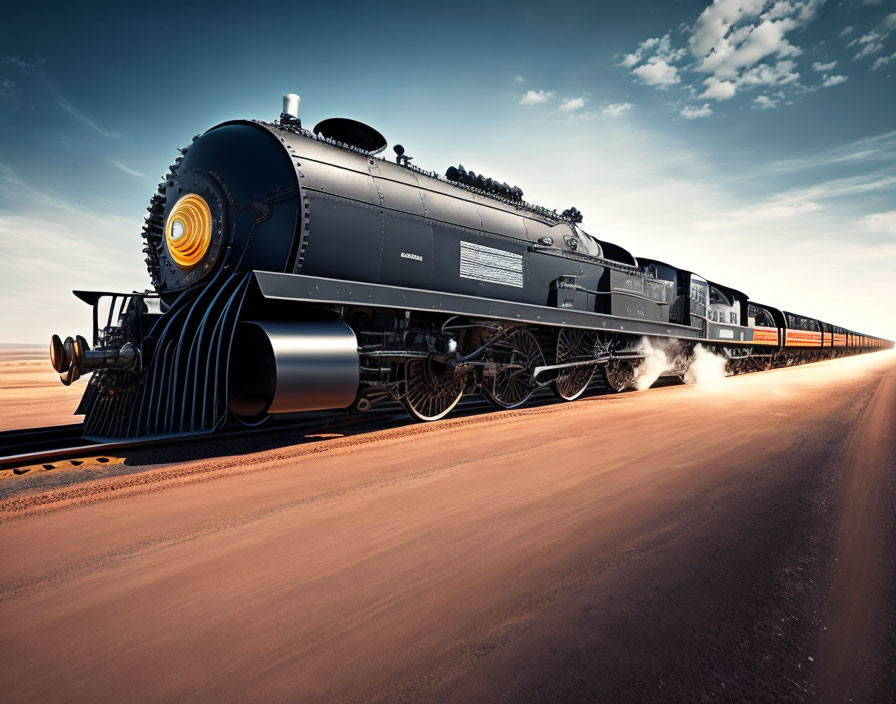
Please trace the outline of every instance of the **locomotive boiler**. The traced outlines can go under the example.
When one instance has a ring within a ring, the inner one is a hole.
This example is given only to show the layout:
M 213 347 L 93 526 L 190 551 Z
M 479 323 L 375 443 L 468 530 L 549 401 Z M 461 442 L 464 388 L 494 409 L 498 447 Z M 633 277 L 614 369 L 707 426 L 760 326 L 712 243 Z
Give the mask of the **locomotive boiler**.
M 521 190 L 456 165 L 442 175 L 415 167 L 401 145 L 395 145 L 395 160 L 379 157 L 387 142 L 373 127 L 336 117 L 305 130 L 298 116 L 298 96 L 289 95 L 276 122 L 236 120 L 211 128 L 182 149 L 150 203 L 142 237 L 153 289 L 141 293 L 74 292 L 93 308 L 93 335 L 51 339 L 51 361 L 64 384 L 93 372 L 77 413 L 85 414 L 85 435 L 108 438 L 212 432 L 233 423 L 260 424 L 274 414 L 331 409 L 367 410 L 384 401 L 398 401 L 417 421 L 436 420 L 448 414 L 465 393 L 481 393 L 499 409 L 521 406 L 540 388 L 550 386 L 559 398 L 572 401 L 585 392 L 598 369 L 612 391 L 629 387 L 646 338 L 675 340 L 683 365 L 698 342 L 726 355 L 731 371 L 744 371 L 867 351 L 893 343 L 753 302 L 739 291 L 664 262 L 632 256 L 625 248 L 585 233 L 575 207 L 560 213 L 526 203 Z

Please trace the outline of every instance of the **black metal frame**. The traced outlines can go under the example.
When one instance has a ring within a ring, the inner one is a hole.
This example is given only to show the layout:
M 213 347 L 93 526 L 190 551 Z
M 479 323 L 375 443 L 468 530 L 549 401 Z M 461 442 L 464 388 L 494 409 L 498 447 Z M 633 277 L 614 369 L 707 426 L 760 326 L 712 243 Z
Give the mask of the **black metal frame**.
M 568 326 L 607 332 L 675 338 L 685 340 L 701 341 L 698 328 L 663 322 L 626 318 L 598 313 L 511 302 L 465 295 L 295 274 L 253 271 L 252 274 L 259 293 L 264 299 L 308 303 L 365 306 L 440 313 L 486 319 L 498 319 L 535 325 Z

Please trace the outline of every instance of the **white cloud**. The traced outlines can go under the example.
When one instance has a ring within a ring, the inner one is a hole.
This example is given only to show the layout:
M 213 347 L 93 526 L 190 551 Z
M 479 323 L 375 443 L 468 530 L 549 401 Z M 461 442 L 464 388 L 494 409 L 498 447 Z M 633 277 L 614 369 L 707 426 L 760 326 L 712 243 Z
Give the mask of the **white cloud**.
M 823 87 L 829 87 L 837 85 L 845 82 L 849 79 L 843 75 L 833 75 L 825 78 L 823 83 Z
M 687 106 L 682 109 L 681 116 L 689 120 L 711 116 L 713 112 L 708 102 L 703 105 L 699 107 L 695 106 Z
M 863 228 L 871 232 L 896 236 L 896 210 L 871 214 L 865 216 L 860 223 Z
M 886 66 L 892 62 L 896 61 L 896 53 L 889 56 L 884 56 L 878 57 L 872 65 L 869 70 L 876 70 L 885 66 Z
M 896 13 L 891 13 L 885 17 L 878 28 L 849 43 L 846 47 L 851 47 L 855 45 L 861 45 L 861 50 L 853 57 L 857 60 L 864 58 L 883 50 L 884 46 L 884 42 L 896 28 Z
M 683 48 L 673 50 L 671 46 L 671 31 L 662 37 L 650 38 L 640 43 L 635 52 L 625 55 L 620 65 L 630 68 L 641 62 L 644 57 L 650 53 L 654 54 L 652 58 L 662 60 L 668 63 L 672 63 L 682 58 L 686 52 Z
M 701 12 L 692 26 L 682 25 L 678 28 L 687 35 L 686 46 L 677 48 L 672 45 L 670 33 L 641 42 L 633 53 L 625 55 L 620 65 L 631 70 L 643 83 L 661 88 L 684 82 L 697 74 L 705 74 L 700 79 L 705 87 L 684 85 L 691 95 L 718 101 L 730 99 L 743 89 L 765 86 L 799 86 L 800 74 L 792 58 L 802 54 L 802 49 L 789 39 L 814 18 L 824 0 L 715 0 Z M 694 59 L 691 64 L 678 64 L 687 48 Z M 816 63 L 819 71 L 831 70 L 837 62 Z
M 641 57 L 639 53 L 635 52 L 636 53 L 626 54 L 620 64 L 621 65 L 627 68 L 631 68 L 640 62 Z
M 812 66 L 815 71 L 822 72 L 827 72 L 831 70 L 839 63 L 835 60 L 828 63 L 813 62 Z
M 514 83 L 519 84 L 524 83 L 525 81 L 524 77 L 520 75 L 517 75 L 513 80 Z
M 564 99 L 558 109 L 565 111 L 576 111 L 582 109 L 587 102 L 587 98 L 584 95 L 579 97 L 566 99 Z
M 845 37 L 853 33 L 855 29 L 853 26 L 846 26 L 841 32 L 839 36 L 841 37 Z
M 778 104 L 778 101 L 764 94 L 761 94 L 755 98 L 753 102 L 756 107 L 763 110 L 775 108 Z
M 0 80 L 0 97 L 12 97 L 15 93 L 14 89 L 16 84 L 13 81 L 3 78 L 5 79 Z
M 538 91 L 530 90 L 518 101 L 520 105 L 533 105 L 546 103 L 554 97 L 554 92 L 541 90 Z
M 633 105 L 627 102 L 623 102 L 621 103 L 615 103 L 606 105 L 602 110 L 602 114 L 614 117 L 618 117 L 628 112 L 632 109 Z
M 696 21 L 689 43 L 694 56 L 707 56 L 722 39 L 726 36 L 733 25 L 745 18 L 757 16 L 766 4 L 765 0 L 721 0 L 706 7 Z
M 643 83 L 660 87 L 666 87 L 680 82 L 677 68 L 661 59 L 652 60 L 647 63 L 634 69 L 633 72 Z
M 780 58 L 798 55 L 801 51 L 787 41 L 784 34 L 800 25 L 791 19 L 773 22 L 764 20 L 754 27 L 747 27 L 748 31 L 735 30 L 727 37 L 720 39 L 707 55 L 695 57 L 699 60 L 697 71 L 711 73 L 720 78 L 729 79 L 737 78 L 741 72 L 769 56 L 776 55 Z
M 856 41 L 862 46 L 861 50 L 855 55 L 854 59 L 857 60 L 867 57 L 882 50 L 884 46 L 881 40 L 881 35 L 876 32 L 872 32 L 863 36 Z
M 779 86 L 798 82 L 800 75 L 793 60 L 779 61 L 773 65 L 761 64 L 742 73 L 738 80 L 738 85 L 763 86 Z
M 734 96 L 736 92 L 736 84 L 730 81 L 722 81 L 714 76 L 709 76 L 704 82 L 707 87 L 701 97 L 705 98 L 709 98 L 717 100 L 726 100 Z

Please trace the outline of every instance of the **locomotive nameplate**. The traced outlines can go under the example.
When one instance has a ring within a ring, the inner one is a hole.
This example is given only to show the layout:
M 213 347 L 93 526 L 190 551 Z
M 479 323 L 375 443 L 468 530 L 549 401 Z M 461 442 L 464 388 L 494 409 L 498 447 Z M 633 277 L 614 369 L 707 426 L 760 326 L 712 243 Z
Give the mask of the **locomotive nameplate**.
M 459 277 L 520 288 L 523 287 L 523 256 L 507 251 L 464 241 L 460 241 L 460 258 Z

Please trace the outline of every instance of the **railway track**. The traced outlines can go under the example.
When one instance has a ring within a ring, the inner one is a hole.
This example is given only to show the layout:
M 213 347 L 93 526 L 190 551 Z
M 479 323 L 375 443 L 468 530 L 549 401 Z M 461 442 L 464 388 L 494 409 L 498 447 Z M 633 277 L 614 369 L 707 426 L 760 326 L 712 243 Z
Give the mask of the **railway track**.
M 125 451 L 149 447 L 161 447 L 179 444 L 194 443 L 198 445 L 240 438 L 284 435 L 284 443 L 294 440 L 296 433 L 309 434 L 325 431 L 336 433 L 365 433 L 413 422 L 398 403 L 384 403 L 375 410 L 361 414 L 348 414 L 344 412 L 319 412 L 298 414 L 284 418 L 272 418 L 270 422 L 258 427 L 232 426 L 219 433 L 202 435 L 182 435 L 114 441 L 101 441 L 83 437 L 83 423 L 78 423 L 0 432 L 0 477 L 28 473 L 36 469 L 52 470 L 69 465 L 78 467 L 86 457 L 94 464 L 113 463 Z M 494 407 L 477 394 L 470 394 L 462 399 L 450 417 L 470 415 L 491 411 Z M 547 388 L 536 391 L 525 406 L 530 407 L 560 403 Z M 584 397 L 607 393 L 608 389 L 601 375 L 596 375 Z
M 309 418 L 282 420 L 255 428 L 231 428 L 220 434 L 196 435 L 182 435 L 114 441 L 100 441 L 82 437 L 83 424 L 76 424 L 0 432 L 0 468 L 12 468 L 80 457 L 102 458 L 107 455 L 115 455 L 126 450 L 151 446 L 164 446 L 182 443 L 206 443 L 210 441 L 254 435 L 268 435 L 279 432 L 319 430 L 347 416 L 331 414 L 325 417 L 317 416 Z

